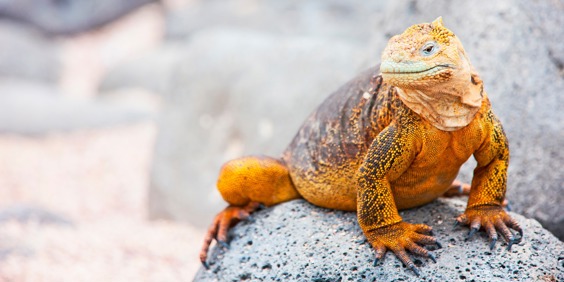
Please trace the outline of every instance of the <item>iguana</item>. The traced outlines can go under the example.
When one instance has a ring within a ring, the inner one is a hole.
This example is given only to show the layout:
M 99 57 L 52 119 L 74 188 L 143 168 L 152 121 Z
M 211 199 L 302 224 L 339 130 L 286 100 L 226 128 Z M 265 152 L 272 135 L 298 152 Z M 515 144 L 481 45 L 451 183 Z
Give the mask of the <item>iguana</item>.
M 469 239 L 480 229 L 486 230 L 492 250 L 500 232 L 508 243 L 508 249 L 522 238 L 523 232 L 519 224 L 506 213 L 502 206 L 505 197 L 509 151 L 507 139 L 500 122 L 493 113 L 481 79 L 473 68 L 459 39 L 445 27 L 440 17 L 433 22 L 413 25 L 402 33 L 391 38 L 383 53 L 380 66 L 371 69 L 344 85 L 325 100 L 305 122 L 280 159 L 262 156 L 244 157 L 227 162 L 221 169 L 216 188 L 230 205 L 216 216 L 207 234 L 200 256 L 205 267 L 208 249 L 214 237 L 220 244 L 226 245 L 228 230 L 237 222 L 246 218 L 261 205 L 270 206 L 300 198 L 320 207 L 357 212 L 359 225 L 375 251 L 375 266 L 390 249 L 408 267 L 420 275 L 406 251 L 435 260 L 435 256 L 421 245 L 440 245 L 431 233 L 432 228 L 424 224 L 414 224 L 402 221 L 398 211 L 423 205 L 434 200 L 447 192 L 457 191 L 463 186 L 455 179 L 462 164 L 473 155 L 477 162 L 470 190 L 466 211 L 455 220 L 459 224 L 470 225 Z M 516 230 L 519 235 L 513 234 L 510 228 Z

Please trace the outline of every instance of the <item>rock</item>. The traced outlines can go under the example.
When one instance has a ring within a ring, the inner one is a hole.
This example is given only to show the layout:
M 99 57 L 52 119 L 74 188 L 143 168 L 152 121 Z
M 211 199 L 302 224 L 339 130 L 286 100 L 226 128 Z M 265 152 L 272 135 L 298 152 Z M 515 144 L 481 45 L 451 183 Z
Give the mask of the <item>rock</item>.
M 390 6 L 382 25 L 384 34 L 397 34 L 411 24 L 431 21 L 442 14 L 446 26 L 459 36 L 473 64 L 485 82 L 485 89 L 491 99 L 494 111 L 500 118 L 508 135 L 511 151 L 511 160 L 508 176 L 508 197 L 515 211 L 538 220 L 548 229 L 564 240 L 564 182 L 564 174 L 558 168 L 564 166 L 564 112 L 560 108 L 564 103 L 564 74 L 562 65 L 564 53 L 561 42 L 555 38 L 564 38 L 564 29 L 555 27 L 562 26 L 564 5 L 556 2 L 522 1 L 491 1 L 478 5 L 470 2 L 453 4 L 447 1 L 438 0 L 412 1 L 396 1 Z M 468 165 L 461 170 L 462 178 L 469 182 L 474 166 Z
M 165 95 L 173 90 L 174 86 L 171 78 L 178 67 L 178 61 L 184 57 L 187 47 L 185 42 L 165 42 L 162 46 L 155 50 L 146 54 L 141 55 L 137 58 L 122 64 L 110 70 L 104 77 L 98 89 L 103 92 L 108 91 L 114 91 L 126 88 L 142 88 L 161 95 Z
M 1 19 L 0 24 L 0 77 L 13 77 L 36 80 L 43 82 L 57 82 L 62 72 L 60 53 L 61 48 L 60 44 L 40 34 L 36 31 Z
M 99 100 L 100 102 L 122 107 L 156 116 L 160 112 L 162 105 L 162 101 L 161 96 L 144 88 L 121 88 L 117 90 L 99 93 Z
M 316 207 L 302 200 L 296 200 L 254 213 L 250 221 L 241 222 L 231 230 L 230 249 L 213 248 L 208 259 L 210 270 L 200 269 L 193 281 L 402 281 L 413 281 L 417 277 L 389 251 L 382 263 L 373 267 L 374 253 L 358 225 L 355 213 L 330 210 Z M 518 245 L 514 245 L 511 251 L 506 251 L 506 244 L 498 242 L 494 250 L 490 251 L 486 236 L 482 233 L 466 243 L 467 227 L 452 228 L 454 217 L 463 211 L 465 204 L 457 199 L 441 199 L 423 207 L 400 212 L 405 221 L 432 225 L 436 238 L 444 245 L 442 249 L 431 248 L 437 257 L 437 264 L 426 258 L 411 256 L 421 272 L 421 281 L 562 281 L 564 277 L 564 244 L 543 228 L 537 221 L 512 213 L 525 230 L 524 240 Z
M 110 126 L 144 120 L 151 118 L 151 114 L 134 107 L 121 106 L 94 100 L 82 100 L 69 98 L 61 95 L 55 87 L 45 84 L 13 79 L 0 79 L 0 128 L 0 132 L 4 133 L 39 134 L 54 131 L 63 131 L 106 126 Z
M 153 2 L 157 0 L 124 0 L 120 1 L 108 0 L 87 1 L 77 0 L 57 0 L 53 1 L 35 0 L 9 0 L 0 2 L 0 16 L 12 19 L 32 25 L 47 33 L 55 35 L 77 33 L 95 28 L 114 20 L 138 7 Z
M 368 42 L 373 39 L 369 36 L 376 27 L 375 22 L 382 10 L 387 4 L 383 1 L 362 1 L 356 0 L 346 5 L 339 1 L 310 1 L 306 4 L 299 4 L 282 1 L 266 1 L 261 4 L 244 0 L 231 1 L 229 5 L 216 1 L 204 1 L 191 3 L 183 9 L 172 9 L 167 13 L 166 22 L 167 41 L 158 49 L 136 59 L 112 69 L 103 79 L 100 87 L 101 91 L 109 91 L 125 87 L 143 87 L 157 93 L 165 94 L 171 92 L 175 85 L 171 77 L 177 65 L 189 48 L 192 37 L 198 38 L 208 30 L 216 30 L 228 27 L 232 29 L 239 29 L 277 36 L 305 38 L 311 37 L 324 40 L 330 39 L 347 44 L 366 46 L 361 42 Z M 364 65 L 369 68 L 379 58 L 380 53 L 370 51 Z
M 271 0 L 261 1 L 233 0 L 228 3 L 218 1 L 203 1 L 193 2 L 184 9 L 170 11 L 167 17 L 167 36 L 171 39 L 186 38 L 203 29 L 226 26 L 252 29 L 264 32 L 271 32 L 277 34 L 308 36 L 328 38 L 351 41 L 367 41 L 372 31 L 380 28 L 375 24 L 383 14 L 389 4 L 387 1 L 371 1 L 353 0 L 345 2 L 336 0 L 312 0 L 304 3 L 300 2 Z
M 30 223 L 30 222 L 42 224 L 52 224 L 64 226 L 73 226 L 74 224 L 71 220 L 63 215 L 56 213 L 41 207 L 32 205 L 24 204 L 16 204 L 4 208 L 0 210 L 0 224 L 7 222 L 14 221 L 21 223 Z
M 165 94 L 163 112 L 159 122 L 160 129 L 157 142 L 150 198 L 151 216 L 186 220 L 201 226 L 207 226 L 215 213 L 225 205 L 215 187 L 216 176 L 222 163 L 229 159 L 246 154 L 267 154 L 277 156 L 282 152 L 307 116 L 327 95 L 365 67 L 367 50 L 358 45 L 335 40 L 300 37 L 281 36 L 246 30 L 222 28 L 203 31 L 193 36 L 185 48 L 184 56 L 177 59 L 176 68 L 169 80 L 174 90 Z

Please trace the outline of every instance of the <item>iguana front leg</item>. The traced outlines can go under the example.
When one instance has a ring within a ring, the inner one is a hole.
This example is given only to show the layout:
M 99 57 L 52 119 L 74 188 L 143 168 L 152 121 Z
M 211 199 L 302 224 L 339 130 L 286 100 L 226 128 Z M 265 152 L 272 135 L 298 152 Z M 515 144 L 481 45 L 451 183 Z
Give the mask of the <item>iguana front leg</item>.
M 412 253 L 430 258 L 435 261 L 434 255 L 419 245 L 438 244 L 434 237 L 422 234 L 430 232 L 432 228 L 423 224 L 411 224 L 402 221 L 394 200 L 389 180 L 401 175 L 409 166 L 416 155 L 414 131 L 406 127 L 399 130 L 395 124 L 391 124 L 381 132 L 373 142 L 358 173 L 357 201 L 358 221 L 368 240 L 376 252 L 375 266 L 384 256 L 387 249 L 392 250 L 401 261 L 419 276 L 419 272 L 407 254 L 406 249 Z
M 497 230 L 499 231 L 508 243 L 508 251 L 512 245 L 521 241 L 523 234 L 522 230 L 518 223 L 503 210 L 502 205 L 505 197 L 507 182 L 507 171 L 509 160 L 509 150 L 506 136 L 500 123 L 490 110 L 487 117 L 485 126 L 487 135 L 479 149 L 473 154 L 477 161 L 477 166 L 474 172 L 467 208 L 465 212 L 457 218 L 457 222 L 469 225 L 471 229 L 467 239 L 469 239 L 481 228 L 487 232 L 490 240 L 490 248 L 493 249 L 498 238 Z M 513 235 L 509 228 L 516 230 L 519 234 L 519 238 Z

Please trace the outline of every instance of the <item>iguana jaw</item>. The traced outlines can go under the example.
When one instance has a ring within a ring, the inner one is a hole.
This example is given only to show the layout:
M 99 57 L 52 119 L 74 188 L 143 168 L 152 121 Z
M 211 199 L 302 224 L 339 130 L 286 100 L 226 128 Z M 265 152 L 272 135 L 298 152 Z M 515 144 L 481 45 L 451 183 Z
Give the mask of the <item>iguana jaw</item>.
M 380 70 L 382 73 L 384 79 L 393 85 L 400 86 L 408 86 L 413 83 L 418 84 L 425 81 L 429 82 L 453 69 L 452 65 L 447 63 L 430 65 L 424 62 L 397 62 L 389 60 L 381 62 Z

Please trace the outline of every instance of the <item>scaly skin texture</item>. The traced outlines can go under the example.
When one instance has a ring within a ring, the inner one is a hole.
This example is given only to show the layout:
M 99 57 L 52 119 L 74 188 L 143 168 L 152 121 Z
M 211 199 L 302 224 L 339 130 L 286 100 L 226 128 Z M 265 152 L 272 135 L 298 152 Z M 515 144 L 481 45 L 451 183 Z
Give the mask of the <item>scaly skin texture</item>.
M 505 196 L 509 152 L 507 140 L 500 122 L 493 113 L 481 80 L 472 67 L 459 40 L 438 18 L 433 23 L 414 25 L 401 34 L 393 37 L 383 53 L 381 66 L 368 70 L 333 93 L 306 121 L 280 159 L 265 157 L 247 157 L 230 161 L 222 168 L 218 182 L 218 189 L 230 206 L 218 215 L 211 226 L 200 256 L 205 266 L 209 245 L 214 237 L 223 245 L 227 239 L 227 230 L 237 221 L 245 218 L 261 204 L 269 206 L 301 197 L 320 207 L 357 211 L 359 224 L 376 252 L 375 265 L 390 249 L 407 266 L 419 273 L 406 251 L 435 260 L 435 256 L 421 245 L 438 244 L 434 237 L 424 234 L 432 231 L 428 225 L 403 222 L 397 210 L 421 206 L 462 186 L 461 193 L 468 193 L 468 187 L 454 180 L 462 164 L 473 155 L 477 161 L 466 211 L 456 219 L 458 223 L 470 225 L 469 238 L 481 228 L 487 232 L 492 249 L 497 239 L 497 230 L 506 239 L 509 248 L 523 237 L 521 227 L 501 208 Z M 517 230 L 521 236 L 515 237 L 509 228 Z

